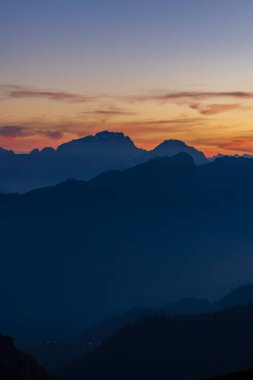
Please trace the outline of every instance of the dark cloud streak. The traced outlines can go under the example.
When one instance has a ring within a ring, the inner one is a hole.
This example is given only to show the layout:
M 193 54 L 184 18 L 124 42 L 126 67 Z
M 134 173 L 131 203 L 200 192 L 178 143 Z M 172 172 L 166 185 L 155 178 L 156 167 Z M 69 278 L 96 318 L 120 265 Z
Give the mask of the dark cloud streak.
M 86 115 L 97 116 L 107 116 L 111 117 L 116 116 L 131 116 L 136 115 L 136 113 L 128 111 L 129 110 L 124 110 L 120 108 L 115 107 L 111 107 L 107 109 L 98 109 L 90 111 L 85 111 L 82 113 Z
M 62 138 L 64 135 L 64 133 L 60 131 L 55 131 L 51 130 L 47 131 L 48 130 L 32 129 L 28 128 L 24 126 L 14 125 L 7 125 L 5 126 L 1 126 L 0 129 L 0 135 L 1 137 L 12 138 L 20 138 L 31 137 L 37 135 L 41 135 L 56 140 Z
M 61 91 L 32 89 L 27 87 L 12 85 L 8 85 L 0 84 L 1 99 L 4 100 L 11 99 L 34 98 L 42 98 L 60 102 L 69 103 L 79 103 L 90 102 L 100 97 L 98 96 L 87 96 L 79 94 Z
M 251 107 L 244 106 L 240 104 L 211 104 L 203 105 L 199 103 L 194 103 L 196 104 L 191 104 L 190 107 L 191 108 L 198 111 L 200 114 L 205 115 L 212 115 L 229 111 L 233 111 L 238 110 L 243 111 L 247 111 L 251 110 Z
M 198 117 L 200 118 L 179 118 L 163 120 L 149 120 L 137 121 L 133 121 L 132 124 L 137 125 L 160 125 L 165 124 L 163 125 L 169 124 L 173 124 L 173 125 L 177 124 L 181 125 L 188 124 L 192 124 L 201 122 L 205 120 L 206 119 L 202 118 Z
M 13 138 L 18 137 L 26 137 L 31 136 L 31 133 L 27 131 L 25 127 L 16 125 L 8 125 L 0 127 L 0 136 L 5 137 L 9 137 Z
M 171 101 L 188 101 L 189 99 L 202 100 L 212 98 L 234 98 L 247 100 L 248 99 L 253 99 L 253 92 L 244 92 L 240 91 L 224 92 L 225 91 L 217 92 L 219 91 L 212 92 L 190 91 L 189 92 L 185 91 L 180 92 L 169 92 L 157 94 L 152 94 L 136 96 L 131 96 L 127 98 L 130 101 L 142 102 L 149 101 L 158 101 L 162 102 Z

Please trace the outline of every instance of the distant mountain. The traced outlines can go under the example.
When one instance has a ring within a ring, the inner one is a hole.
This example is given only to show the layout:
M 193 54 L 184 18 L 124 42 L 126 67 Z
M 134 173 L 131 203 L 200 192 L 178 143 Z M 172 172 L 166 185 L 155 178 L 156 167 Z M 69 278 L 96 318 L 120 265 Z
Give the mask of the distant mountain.
M 196 148 L 186 145 L 183 141 L 177 140 L 165 140 L 165 141 L 156 147 L 156 148 L 149 152 L 149 156 L 154 157 L 161 157 L 168 156 L 170 157 L 177 154 L 182 152 L 187 153 L 192 156 L 192 157 L 197 165 L 204 164 L 208 162 L 203 152 L 198 151 Z
M 230 292 L 219 300 L 214 303 L 214 307 L 217 309 L 221 309 L 230 308 L 235 306 L 242 305 L 253 304 L 253 285 L 246 285 L 231 290 Z
M 50 376 L 44 368 L 38 364 L 32 356 L 25 353 L 17 349 L 14 345 L 12 338 L 0 335 L 0 376 L 1 380 L 53 380 L 57 379 L 53 376 Z
M 253 155 L 249 154 L 244 154 L 240 155 L 236 154 L 232 155 L 227 155 L 219 153 L 214 156 L 208 158 L 210 162 L 211 162 L 217 159 L 224 157 L 233 157 L 238 158 L 242 157 L 243 158 L 247 158 L 252 159 L 253 157 Z
M 125 156 L 131 159 L 135 152 L 137 155 L 141 151 L 134 144 L 132 140 L 127 136 L 122 133 L 118 132 L 114 132 L 102 131 L 93 136 L 92 135 L 71 141 L 63 144 L 58 147 L 57 151 L 64 155 L 77 156 L 81 157 L 86 155 L 90 157 L 95 156 L 99 157 L 100 156 L 104 157 L 106 155 L 112 159 L 116 156 Z
M 48 187 L 33 191 L 20 195 L 16 194 L 4 195 L 0 198 L 0 203 L 1 211 L 9 214 L 7 215 L 23 213 L 27 215 L 38 213 L 47 214 L 65 210 L 74 209 L 79 211 L 92 205 L 97 206 L 97 195 L 104 201 L 118 201 L 116 194 L 118 191 L 120 197 L 124 199 L 130 195 L 128 191 L 133 192 L 130 197 L 134 196 L 136 200 L 140 197 L 141 193 L 145 187 L 145 197 L 151 197 L 153 192 L 162 193 L 164 197 L 167 190 L 171 191 L 175 188 L 182 193 L 185 190 L 177 188 L 183 186 L 188 186 L 188 192 L 187 197 L 191 202 L 193 194 L 189 192 L 191 187 L 195 186 L 196 174 L 196 168 L 191 157 L 187 154 L 182 153 L 172 157 L 156 158 L 125 171 L 112 171 L 104 173 L 87 182 L 71 179 L 61 183 L 53 187 Z M 154 201 L 160 203 L 158 196 Z M 122 202 L 121 207 L 127 206 Z
M 25 192 L 36 188 L 54 185 L 69 178 L 73 178 L 81 180 L 88 180 L 101 173 L 110 170 L 123 170 L 134 166 L 157 156 L 171 156 L 181 152 L 186 152 L 191 155 L 197 164 L 200 164 L 208 162 L 203 153 L 198 151 L 194 148 L 188 146 L 183 142 L 172 140 L 165 142 L 152 151 L 149 152 L 136 147 L 130 138 L 119 132 L 113 132 L 104 131 L 93 135 L 88 136 L 68 142 L 59 146 L 56 150 L 52 148 L 48 147 L 41 150 L 35 149 L 28 154 L 19 154 L 0 148 L 0 193 L 17 192 Z
M 213 305 L 210 301 L 203 299 L 198 299 L 191 297 L 185 297 L 180 300 L 180 301 L 172 303 L 165 305 L 162 309 L 162 311 L 167 313 L 168 314 L 172 314 L 191 315 L 206 313 L 214 310 L 214 306 Z
M 1 147 L 0 148 L 0 157 L 3 158 L 4 158 L 8 156 L 13 156 L 16 154 L 11 150 L 7 150 Z

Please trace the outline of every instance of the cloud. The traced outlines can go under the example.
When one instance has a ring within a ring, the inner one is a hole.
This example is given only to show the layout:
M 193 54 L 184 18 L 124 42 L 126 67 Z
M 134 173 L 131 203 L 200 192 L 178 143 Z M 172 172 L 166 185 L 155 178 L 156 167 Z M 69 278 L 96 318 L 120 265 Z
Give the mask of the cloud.
M 60 102 L 69 103 L 80 103 L 89 102 L 95 100 L 100 96 L 87 96 L 75 93 L 66 92 L 62 91 L 46 90 L 34 89 L 23 86 L 13 85 L 6 85 L 2 84 L 0 87 L 0 91 L 2 94 L 1 99 L 4 100 L 10 99 L 31 98 L 42 98 Z
M 141 125 L 167 125 L 171 124 L 175 125 L 176 124 L 182 125 L 187 124 L 193 124 L 201 122 L 205 120 L 204 118 L 173 118 L 175 119 L 159 120 L 150 120 L 134 121 L 130 124 Z
M 239 110 L 242 111 L 247 111 L 251 110 L 251 107 L 244 106 L 240 104 L 213 104 L 203 105 L 199 103 L 194 103 L 196 104 L 191 104 L 190 107 L 191 108 L 198 111 L 200 114 L 205 115 L 211 115 L 229 111 Z
M 221 135 L 220 133 L 208 137 L 196 135 L 191 138 L 191 141 L 194 146 L 202 147 L 202 149 L 207 151 L 212 152 L 212 155 L 217 154 L 218 152 L 231 154 L 238 153 L 253 153 L 253 130 L 251 131 L 249 130 L 242 134 L 238 133 L 237 135 L 229 136 L 226 134 Z
M 24 137 L 31 136 L 31 133 L 28 132 L 25 127 L 16 125 L 6 125 L 8 126 L 4 126 L 0 127 L 0 136 L 5 137 L 12 137 L 10 138 L 17 137 Z
M 87 111 L 83 112 L 84 114 L 94 116 L 107 116 L 111 117 L 116 116 L 127 116 L 136 115 L 136 113 L 116 107 L 110 107 L 106 109 L 96 109 L 91 111 Z
M 38 131 L 37 133 L 45 136 L 55 140 L 60 139 L 64 136 L 64 133 L 60 131 Z
M 142 95 L 138 96 L 134 95 L 127 98 L 130 101 L 137 102 L 154 101 L 165 102 L 169 101 L 174 102 L 183 101 L 187 103 L 192 99 L 197 100 L 202 100 L 212 98 L 227 98 L 242 99 L 246 100 L 249 99 L 253 99 L 253 92 L 234 91 L 230 92 L 218 91 L 213 92 L 189 91 L 181 91 L 177 92 L 169 92 L 154 94 Z
M 116 100 L 126 100 L 129 102 L 145 102 L 150 101 L 161 102 L 188 103 L 194 101 L 192 100 L 199 101 L 215 98 L 227 98 L 245 100 L 253 99 L 253 92 L 237 91 L 184 91 L 151 93 L 142 95 L 116 96 L 109 96 L 104 94 L 88 95 L 77 93 L 47 89 L 31 88 L 31 87 L 12 84 L 0 84 L 0 100 L 27 98 L 42 98 L 54 101 L 68 103 L 82 103 L 95 101 L 99 99 L 110 98 Z M 92 115 L 114 116 L 125 115 L 133 115 L 133 113 L 126 110 L 123 110 L 117 107 L 111 107 L 104 109 L 96 109 L 92 111 L 83 112 Z
M 0 126 L 0 135 L 1 137 L 12 138 L 20 138 L 31 137 L 37 135 L 45 136 L 52 139 L 56 140 L 62 138 L 64 135 L 64 133 L 60 131 L 50 130 L 31 129 L 24 126 L 14 125 L 8 125 L 4 126 Z
M 170 138 L 175 138 L 185 140 L 187 134 L 187 140 L 193 133 L 198 134 L 203 132 L 203 126 L 206 122 L 206 118 L 201 117 L 192 118 L 182 117 L 165 120 L 144 120 L 115 123 L 113 128 L 113 124 L 111 124 L 111 129 L 123 130 L 126 134 L 130 135 L 138 146 L 143 147 L 150 149 L 165 139 Z
M 252 154 L 253 150 L 252 135 L 247 135 L 249 136 L 239 136 L 229 141 L 221 142 L 223 143 L 218 143 L 217 145 L 220 149 L 224 149 L 230 151 L 234 151 L 246 153 L 247 152 L 251 152 Z

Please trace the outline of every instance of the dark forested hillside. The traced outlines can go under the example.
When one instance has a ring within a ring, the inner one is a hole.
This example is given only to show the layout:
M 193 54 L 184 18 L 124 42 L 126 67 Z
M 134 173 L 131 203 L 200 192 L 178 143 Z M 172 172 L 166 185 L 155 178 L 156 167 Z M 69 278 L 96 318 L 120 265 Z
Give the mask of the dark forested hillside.
M 0 379 L 3 380 L 56 380 L 55 376 L 50 376 L 44 368 L 37 363 L 35 359 L 30 355 L 18 350 L 14 345 L 12 338 L 4 336 L 0 336 Z
M 241 305 L 253 304 L 253 285 L 246 285 L 232 290 L 227 294 L 218 300 L 211 302 L 204 299 L 188 298 L 183 298 L 178 301 L 156 308 L 136 308 L 115 317 L 100 322 L 89 328 L 77 337 L 72 337 L 71 342 L 63 341 L 55 341 L 43 342 L 32 349 L 32 354 L 51 371 L 59 368 L 65 366 L 73 360 L 94 349 L 115 333 L 128 324 L 140 321 L 147 317 L 163 315 L 196 315 L 213 312 Z
M 252 349 L 253 329 L 252 321 L 253 317 L 253 306 L 249 305 L 226 310 L 222 312 L 200 316 L 177 316 L 171 317 L 161 316 L 147 318 L 140 322 L 126 327 L 109 339 L 93 352 L 77 360 L 61 372 L 63 379 L 75 380 L 88 379 L 98 380 L 106 378 L 111 379 L 153 379 L 194 380 L 226 373 L 238 371 L 251 367 L 253 362 L 253 353 Z
M 220 376 L 213 378 L 205 379 L 208 380 L 252 380 L 253 378 L 253 370 L 251 369 L 248 370 L 234 373 L 232 373 L 225 375 Z

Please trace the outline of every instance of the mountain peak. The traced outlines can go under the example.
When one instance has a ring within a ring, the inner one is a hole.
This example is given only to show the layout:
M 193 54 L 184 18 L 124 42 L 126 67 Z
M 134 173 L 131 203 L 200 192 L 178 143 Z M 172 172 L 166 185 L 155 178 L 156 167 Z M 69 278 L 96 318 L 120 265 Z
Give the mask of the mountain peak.
M 203 152 L 199 151 L 195 148 L 186 144 L 186 143 L 180 140 L 176 140 L 170 139 L 171 140 L 166 140 L 153 149 L 150 153 L 151 153 L 153 157 L 169 156 L 173 156 L 179 153 L 188 153 L 193 159 L 196 164 L 203 164 L 208 162 Z
M 165 140 L 160 144 L 157 146 L 164 146 L 169 145 L 177 147 L 185 147 L 187 146 L 185 142 L 181 140 L 173 139 L 167 139 Z
M 14 155 L 14 152 L 12 150 L 8 150 L 1 147 L 0 148 L 0 155 Z
M 97 147 L 101 153 L 101 149 L 109 150 L 117 148 L 123 150 L 125 149 L 135 151 L 139 150 L 128 136 L 126 136 L 121 132 L 111 132 L 106 130 L 97 133 L 97 134 L 84 137 L 70 141 L 59 146 L 57 150 L 60 151 L 69 151 L 73 149 L 75 151 L 84 149 L 92 149 L 95 154 Z
M 102 140 L 113 139 L 122 140 L 126 139 L 129 140 L 131 139 L 127 136 L 125 136 L 123 132 L 112 132 L 105 130 L 100 132 L 99 132 L 94 136 L 95 140 Z

